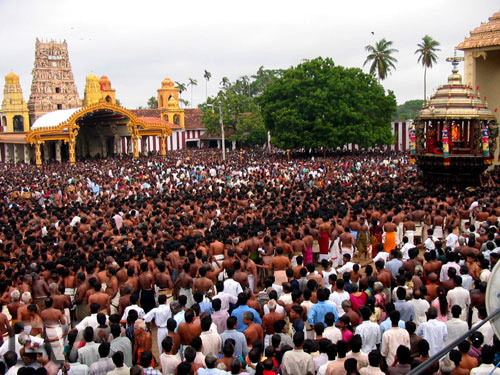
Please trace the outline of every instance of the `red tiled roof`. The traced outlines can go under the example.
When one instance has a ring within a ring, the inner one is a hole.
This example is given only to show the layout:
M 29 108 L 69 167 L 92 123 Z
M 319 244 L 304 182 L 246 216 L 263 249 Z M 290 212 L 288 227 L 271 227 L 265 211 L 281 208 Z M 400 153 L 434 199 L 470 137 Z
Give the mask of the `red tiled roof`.
M 191 109 L 185 109 L 184 112 L 185 115 L 184 120 L 185 129 L 190 129 L 188 130 L 197 129 L 205 129 L 205 127 L 202 123 L 202 113 L 200 109 L 198 108 L 193 108 Z
M 183 129 L 178 125 L 174 124 L 161 119 L 162 118 L 152 117 L 144 117 L 138 116 L 138 118 L 146 123 L 151 124 L 157 124 L 168 125 L 172 130 Z
M 495 12 L 493 16 L 489 18 L 488 22 L 483 23 L 470 32 L 470 36 L 465 38 L 465 40 L 459 44 L 456 48 L 461 50 L 493 46 L 500 46 L 500 12 Z
M 138 117 L 148 117 L 161 118 L 161 110 L 159 109 L 134 109 L 130 111 L 135 114 Z

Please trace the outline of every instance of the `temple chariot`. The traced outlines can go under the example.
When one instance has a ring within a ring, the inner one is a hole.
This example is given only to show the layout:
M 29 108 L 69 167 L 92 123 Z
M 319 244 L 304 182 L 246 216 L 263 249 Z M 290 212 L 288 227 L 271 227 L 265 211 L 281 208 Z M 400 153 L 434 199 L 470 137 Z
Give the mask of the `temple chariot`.
M 493 113 L 487 107 L 487 98 L 480 98 L 479 87 L 474 88 L 462 83 L 462 77 L 458 72 L 457 65 L 464 58 L 454 57 L 446 59 L 453 64 L 452 74 L 448 78 L 448 83 L 440 86 L 434 95 L 426 102 L 410 127 L 410 160 L 415 161 L 420 171 L 422 179 L 427 183 L 470 185 L 478 185 L 480 176 L 492 162 L 496 147 L 496 142 L 498 134 L 498 124 Z

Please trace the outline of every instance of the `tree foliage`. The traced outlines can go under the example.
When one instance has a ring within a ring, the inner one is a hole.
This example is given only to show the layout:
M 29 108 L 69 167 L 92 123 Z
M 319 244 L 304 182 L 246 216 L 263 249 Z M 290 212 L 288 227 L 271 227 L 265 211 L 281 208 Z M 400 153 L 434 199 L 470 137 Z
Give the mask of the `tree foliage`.
M 431 68 L 437 61 L 437 57 L 436 52 L 441 50 L 437 47 L 441 44 L 428 35 L 425 35 L 422 39 L 421 43 L 416 46 L 420 47 L 415 51 L 415 54 L 418 54 L 418 62 L 421 63 L 424 68 L 424 100 L 426 100 L 426 72 L 427 68 Z
M 332 148 L 341 147 L 351 142 L 365 147 L 392 143 L 392 138 L 390 123 L 396 108 L 396 102 L 392 91 L 386 94 L 382 86 L 377 83 L 373 76 L 363 73 L 360 69 L 335 66 L 333 60 L 320 57 L 284 71 L 281 77 L 271 82 L 258 101 L 261 106 L 263 118 L 267 127 L 271 131 L 272 143 L 283 149 L 303 148 Z
M 241 145 L 261 145 L 265 143 L 267 139 L 267 133 L 257 99 L 264 91 L 268 84 L 272 82 L 280 76 L 280 70 L 268 70 L 261 66 L 255 75 L 249 76 L 243 76 L 233 82 L 230 81 L 228 77 L 223 77 L 220 82 L 222 88 L 217 96 L 208 98 L 206 103 L 199 105 L 203 113 L 202 122 L 206 127 L 209 134 L 220 135 L 219 108 L 219 103 L 222 103 L 223 121 L 225 133 L 225 138 L 229 141 L 236 141 Z
M 363 65 L 364 66 L 371 61 L 370 70 L 370 74 L 377 76 L 379 82 L 387 77 L 392 69 L 396 70 L 395 69 L 395 64 L 398 60 L 391 55 L 399 51 L 391 47 L 393 43 L 392 41 L 388 41 L 384 38 L 377 42 L 374 46 L 370 45 L 365 46 L 365 50 L 369 53 Z
M 412 119 L 415 117 L 423 106 L 424 101 L 420 99 L 410 100 L 398 106 L 394 118 L 395 121 L 404 121 Z
M 158 107 L 158 102 L 156 97 L 153 96 L 148 99 L 147 104 L 148 108 L 153 109 L 159 108 Z

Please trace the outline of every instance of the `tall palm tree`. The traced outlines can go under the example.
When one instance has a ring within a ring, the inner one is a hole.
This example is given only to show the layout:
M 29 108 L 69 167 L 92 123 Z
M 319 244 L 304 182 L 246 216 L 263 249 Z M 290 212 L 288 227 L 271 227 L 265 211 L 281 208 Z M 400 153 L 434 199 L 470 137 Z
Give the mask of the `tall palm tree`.
M 179 90 L 179 102 L 181 102 L 181 96 L 184 91 L 186 91 L 186 84 L 180 82 L 174 81 L 175 85 Z
M 436 52 L 441 50 L 437 47 L 441 44 L 428 35 L 425 35 L 422 39 L 421 43 L 416 46 L 420 47 L 415 51 L 415 54 L 419 54 L 418 60 L 419 64 L 421 62 L 424 69 L 424 102 L 426 99 L 426 72 L 427 68 L 432 68 L 433 64 L 437 63 L 437 57 Z
M 225 87 L 229 86 L 229 82 L 230 82 L 228 78 L 229 77 L 224 76 L 220 82 L 220 85 L 224 87 Z
M 192 87 L 191 88 L 191 103 L 193 103 L 193 88 L 195 85 L 196 87 L 198 83 L 196 79 L 190 78 L 188 78 L 189 81 L 188 86 Z
M 212 75 L 211 74 L 211 73 L 206 70 L 204 70 L 204 77 L 206 81 L 206 101 L 208 98 L 208 82 L 210 79 Z
M 379 41 L 375 43 L 375 46 L 369 45 L 365 46 L 365 50 L 369 53 L 363 65 L 364 67 L 367 63 L 371 62 L 370 70 L 370 74 L 374 75 L 376 74 L 379 83 L 386 78 L 392 69 L 395 69 L 395 64 L 397 61 L 397 59 L 391 55 L 399 51 L 391 47 L 393 43 L 392 41 L 388 41 L 384 38 Z

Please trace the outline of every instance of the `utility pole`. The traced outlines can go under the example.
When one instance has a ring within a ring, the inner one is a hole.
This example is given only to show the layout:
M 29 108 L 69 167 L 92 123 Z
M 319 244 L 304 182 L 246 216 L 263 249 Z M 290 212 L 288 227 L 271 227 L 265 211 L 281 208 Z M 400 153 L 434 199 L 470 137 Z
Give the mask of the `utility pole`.
M 224 126 L 223 121 L 222 104 L 220 100 L 219 103 L 219 121 L 221 130 L 222 146 L 222 159 L 225 163 L 226 158 L 225 157 L 225 141 Z

